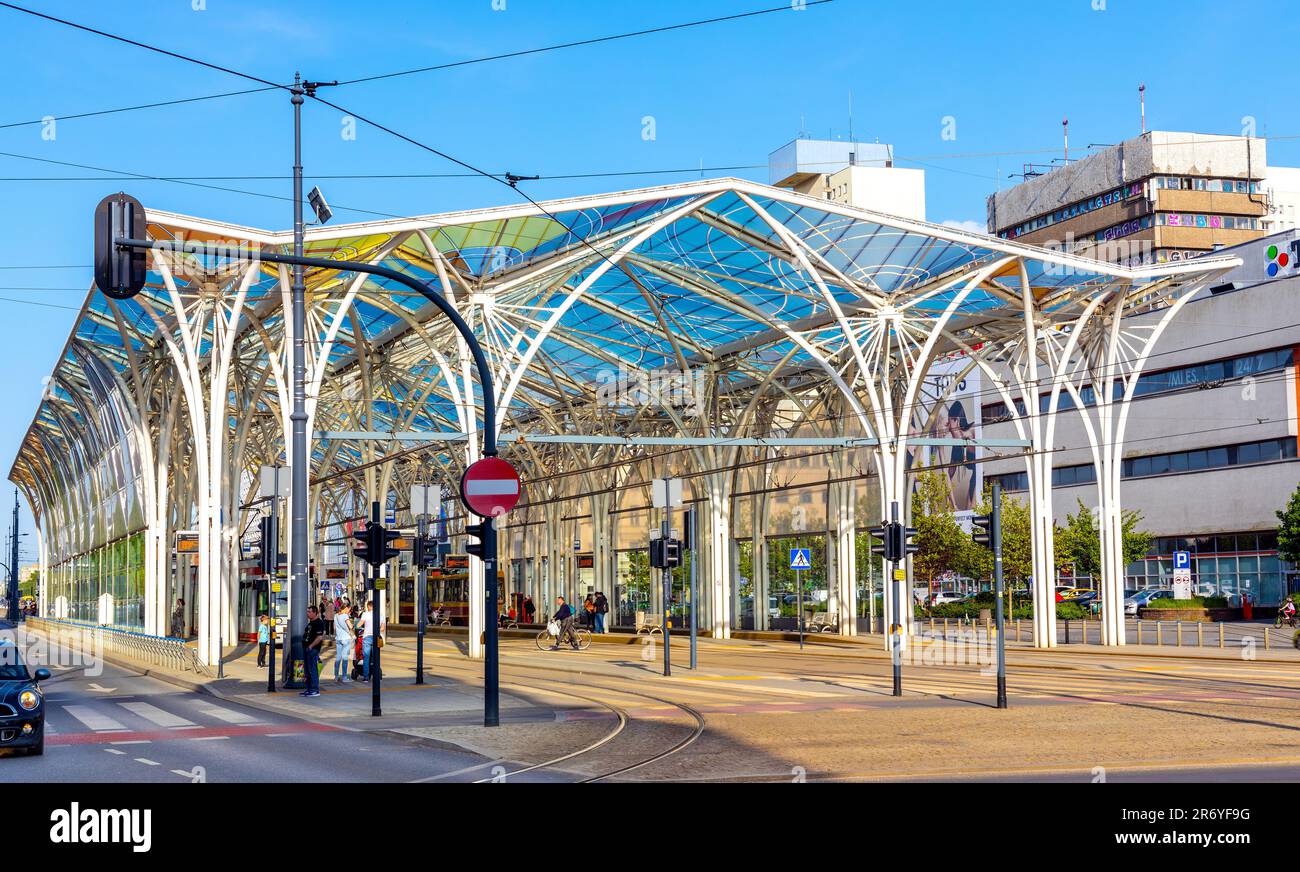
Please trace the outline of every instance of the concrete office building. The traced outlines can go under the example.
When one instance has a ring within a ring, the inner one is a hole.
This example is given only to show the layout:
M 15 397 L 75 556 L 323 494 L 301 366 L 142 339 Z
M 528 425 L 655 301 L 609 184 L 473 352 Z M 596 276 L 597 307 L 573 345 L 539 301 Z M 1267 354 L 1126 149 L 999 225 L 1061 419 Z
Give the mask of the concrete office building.
M 1270 218 L 1267 178 L 1287 205 L 1297 198 L 1287 192 L 1298 188 L 1284 169 L 1268 167 L 1265 139 L 1165 131 L 1149 131 L 987 197 L 987 226 L 990 233 L 1005 239 L 1046 246 L 1123 265 L 1177 261 L 1258 238 L 1266 232 L 1294 226 L 1294 205 Z
M 1293 568 L 1278 560 L 1276 510 L 1281 509 L 1300 479 L 1297 457 L 1297 361 L 1300 357 L 1300 334 L 1296 301 L 1300 293 L 1300 234 L 1292 230 L 1218 252 L 1240 257 L 1243 264 L 1193 297 L 1170 323 L 1155 347 L 1137 383 L 1121 459 L 1121 504 L 1143 514 L 1142 528 L 1157 535 L 1147 559 L 1127 566 L 1127 587 L 1169 586 L 1174 550 L 1192 551 L 1195 584 L 1201 593 L 1235 597 L 1247 592 L 1261 605 L 1274 605 L 1298 585 Z M 1059 524 L 1082 503 L 1091 508 L 1098 504 L 1097 476 L 1084 419 L 1073 410 L 1058 414 L 1054 444 L 1063 448 L 1053 455 L 1053 511 Z M 985 478 L 999 477 L 1010 496 L 1024 500 L 1027 486 L 1023 460 L 1017 458 L 986 463 Z M 985 436 L 1014 436 L 1005 403 L 986 392 L 982 409 Z M 1095 421 L 1096 403 L 1092 388 L 1086 386 L 1079 395 Z M 1154 325 L 1161 311 L 1134 317 Z M 1075 400 L 1063 395 L 1060 408 L 1071 409 Z
M 923 170 L 894 166 L 893 147 L 889 144 L 802 139 L 794 140 L 769 155 L 769 184 L 836 203 L 917 220 L 925 220 L 925 176 Z

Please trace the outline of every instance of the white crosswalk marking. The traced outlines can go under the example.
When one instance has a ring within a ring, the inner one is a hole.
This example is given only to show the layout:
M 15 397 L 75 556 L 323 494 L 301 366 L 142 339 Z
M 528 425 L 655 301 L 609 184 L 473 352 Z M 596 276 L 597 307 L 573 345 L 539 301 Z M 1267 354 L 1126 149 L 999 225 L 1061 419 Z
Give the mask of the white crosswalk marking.
M 202 715 L 216 718 L 231 724 L 246 724 L 259 723 L 256 719 L 244 713 L 209 703 L 198 703 L 196 707 Z
M 178 715 L 163 710 L 151 704 L 143 702 L 126 702 L 118 704 L 135 714 L 140 716 L 161 727 L 170 728 L 195 726 L 194 722 Z
M 65 705 L 63 710 L 79 721 L 89 729 L 96 731 L 125 730 L 124 725 L 116 720 L 88 706 L 76 705 Z

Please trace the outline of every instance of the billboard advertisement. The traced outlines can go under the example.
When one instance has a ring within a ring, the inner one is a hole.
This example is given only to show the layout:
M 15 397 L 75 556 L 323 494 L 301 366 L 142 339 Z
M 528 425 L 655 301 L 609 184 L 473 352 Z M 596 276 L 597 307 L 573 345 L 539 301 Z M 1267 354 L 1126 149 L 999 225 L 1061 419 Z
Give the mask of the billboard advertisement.
M 977 368 L 965 373 L 970 361 L 963 357 L 934 362 L 922 383 L 912 411 L 909 436 L 961 439 L 979 438 L 981 425 L 980 372 Z M 982 495 L 982 471 L 978 462 L 978 446 L 930 446 L 912 445 L 909 450 L 909 468 L 936 467 L 948 480 L 949 507 L 959 519 L 973 515 Z

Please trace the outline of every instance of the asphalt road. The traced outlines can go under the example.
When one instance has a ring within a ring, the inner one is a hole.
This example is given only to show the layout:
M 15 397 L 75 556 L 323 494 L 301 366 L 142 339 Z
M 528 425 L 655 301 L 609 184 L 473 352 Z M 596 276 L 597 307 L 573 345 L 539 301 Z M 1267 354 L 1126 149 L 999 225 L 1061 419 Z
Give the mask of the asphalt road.
M 493 760 L 469 752 L 435 747 L 390 733 L 335 728 L 228 702 L 106 664 L 101 674 L 90 676 L 82 668 L 53 668 L 54 678 L 44 685 L 47 705 L 46 749 L 43 757 L 28 757 L 0 751 L 0 782 L 184 782 L 407 781 L 423 779 L 472 780 L 491 776 Z

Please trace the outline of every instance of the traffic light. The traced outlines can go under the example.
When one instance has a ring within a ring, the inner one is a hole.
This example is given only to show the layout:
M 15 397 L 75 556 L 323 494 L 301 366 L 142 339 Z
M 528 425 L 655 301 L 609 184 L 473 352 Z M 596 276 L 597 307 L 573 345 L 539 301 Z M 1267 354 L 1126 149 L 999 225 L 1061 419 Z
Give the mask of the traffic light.
M 369 522 L 364 531 L 354 531 L 352 536 L 361 545 L 353 549 L 355 555 L 374 566 L 378 566 L 398 556 L 401 552 L 394 543 L 403 536 L 399 530 L 386 530 L 381 523 Z
M 120 300 L 128 299 L 140 292 L 147 280 L 148 254 L 146 249 L 119 249 L 114 240 L 121 238 L 143 239 L 146 231 L 145 210 L 138 200 L 123 193 L 117 193 L 104 198 L 96 207 L 94 237 L 94 268 L 95 284 L 104 295 Z
M 354 530 L 351 535 L 357 543 L 357 547 L 353 547 L 353 553 L 362 560 L 368 562 L 373 562 L 370 558 L 370 544 L 371 540 L 370 535 L 370 523 L 365 528 Z
M 916 553 L 919 549 L 919 545 L 911 541 L 918 535 L 918 528 L 904 527 L 900 524 L 896 524 L 896 528 L 900 531 L 899 535 L 901 540 L 896 559 L 901 562 L 908 555 Z
M 401 530 L 386 529 L 381 525 L 375 525 L 380 529 L 379 541 L 377 550 L 381 556 L 380 563 L 396 558 L 400 555 L 400 547 L 397 541 L 402 538 Z
M 483 557 L 483 540 L 490 524 L 492 520 L 485 520 L 477 524 L 465 524 L 464 531 L 467 537 L 471 537 L 480 540 L 476 542 L 469 538 L 464 550 L 469 554 L 481 558 Z
M 889 548 L 891 540 L 890 525 L 885 522 L 880 525 L 872 528 L 868 531 L 870 535 L 874 540 L 871 546 L 871 552 L 876 555 L 884 558 L 888 560 L 892 560 Z
M 278 568 L 278 520 L 273 513 L 262 517 L 259 521 L 259 528 L 261 535 L 261 554 L 259 565 L 264 575 L 273 576 Z
M 975 544 L 985 547 L 991 550 L 993 549 L 992 526 L 992 515 L 977 515 L 972 518 L 973 529 L 971 534 Z
M 676 539 L 666 538 L 652 539 L 649 544 L 650 563 L 652 568 L 663 569 L 674 568 L 682 564 L 682 542 Z

